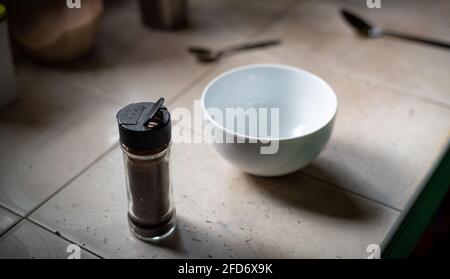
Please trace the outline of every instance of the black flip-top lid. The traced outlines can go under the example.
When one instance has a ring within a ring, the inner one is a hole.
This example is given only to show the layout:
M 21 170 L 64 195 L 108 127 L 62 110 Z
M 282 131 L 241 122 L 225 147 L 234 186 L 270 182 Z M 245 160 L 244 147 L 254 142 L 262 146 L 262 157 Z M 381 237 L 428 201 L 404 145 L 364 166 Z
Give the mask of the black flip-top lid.
M 116 116 L 119 128 L 120 140 L 124 145 L 130 148 L 140 150 L 154 149 L 169 143 L 171 139 L 171 123 L 170 114 L 166 107 L 162 106 L 164 100 L 162 97 L 157 103 L 145 102 L 129 104 L 119 111 Z

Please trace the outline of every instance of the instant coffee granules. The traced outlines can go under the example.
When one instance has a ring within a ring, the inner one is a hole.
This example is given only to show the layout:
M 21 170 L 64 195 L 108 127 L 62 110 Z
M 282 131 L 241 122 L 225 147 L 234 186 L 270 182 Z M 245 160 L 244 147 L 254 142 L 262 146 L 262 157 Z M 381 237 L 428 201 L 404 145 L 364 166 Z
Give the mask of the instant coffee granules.
M 170 113 L 163 105 L 164 99 L 160 98 L 156 104 L 147 102 L 131 104 L 120 110 L 117 115 L 121 146 L 123 153 L 128 201 L 128 219 L 131 231 L 139 238 L 146 241 L 154 241 L 169 235 L 175 229 L 175 210 L 172 199 L 172 188 L 170 174 L 170 162 L 171 124 Z

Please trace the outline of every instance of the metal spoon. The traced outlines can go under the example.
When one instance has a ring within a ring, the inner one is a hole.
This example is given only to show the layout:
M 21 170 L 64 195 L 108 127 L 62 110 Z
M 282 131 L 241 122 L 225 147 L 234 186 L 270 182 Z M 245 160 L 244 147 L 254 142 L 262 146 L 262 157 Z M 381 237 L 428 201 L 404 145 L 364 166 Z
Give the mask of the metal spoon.
M 213 50 L 208 48 L 200 47 L 188 47 L 188 51 L 196 56 L 199 61 L 205 63 L 209 63 L 214 62 L 218 60 L 222 57 L 238 51 L 246 50 L 265 47 L 274 46 L 280 44 L 282 40 L 275 39 L 269 40 L 254 42 L 246 43 L 235 45 L 229 46 L 225 48 L 218 50 Z
M 348 23 L 355 28 L 357 32 L 361 35 L 365 37 L 371 38 L 375 38 L 383 36 L 388 36 L 416 42 L 423 43 L 439 47 L 450 48 L 450 43 L 435 40 L 426 38 L 422 38 L 414 36 L 393 31 L 386 30 L 382 30 L 381 28 L 372 25 L 358 16 L 353 13 L 346 10 L 341 10 L 341 13 Z

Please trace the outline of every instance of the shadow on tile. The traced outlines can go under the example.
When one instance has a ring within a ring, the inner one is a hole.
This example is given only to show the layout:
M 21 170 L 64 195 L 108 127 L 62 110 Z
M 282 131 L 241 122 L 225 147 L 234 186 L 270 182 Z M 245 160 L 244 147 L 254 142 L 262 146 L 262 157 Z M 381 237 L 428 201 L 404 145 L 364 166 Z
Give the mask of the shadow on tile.
M 362 205 L 361 199 L 344 191 L 339 190 L 320 182 L 306 176 L 299 171 L 285 176 L 270 178 L 265 178 L 249 175 L 245 175 L 254 183 L 251 183 L 270 196 L 279 200 L 287 205 L 289 213 L 294 209 L 305 210 L 317 214 L 333 218 L 352 220 L 362 220 L 366 221 L 374 217 L 372 211 L 367 209 L 367 207 Z
M 389 147 L 383 147 L 384 151 L 379 147 L 373 147 L 361 142 L 362 140 L 357 139 L 351 142 L 339 140 L 335 140 L 329 143 L 329 145 L 314 162 L 301 171 L 309 175 L 351 191 L 383 204 L 398 208 L 401 208 L 404 203 L 405 185 L 412 185 L 417 174 L 414 164 L 409 158 L 404 156 L 400 151 L 396 154 L 396 144 L 395 142 Z

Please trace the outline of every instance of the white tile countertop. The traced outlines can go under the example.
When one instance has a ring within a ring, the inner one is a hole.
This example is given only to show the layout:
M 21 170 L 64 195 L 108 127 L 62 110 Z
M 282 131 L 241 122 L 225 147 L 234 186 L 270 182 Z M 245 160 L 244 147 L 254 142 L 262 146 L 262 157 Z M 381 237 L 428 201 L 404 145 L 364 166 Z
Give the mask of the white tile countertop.
M 450 41 L 450 22 L 444 8 L 429 8 L 435 16 L 425 16 L 412 7 L 424 5 L 421 1 L 383 1 L 384 8 L 378 11 L 367 9 L 364 1 L 349 0 L 339 1 L 269 1 L 207 1 L 191 0 L 193 26 L 189 31 L 166 33 L 150 31 L 141 26 L 135 1 L 120 1 L 105 11 L 95 51 L 90 57 L 64 68 L 38 66 L 22 61 L 17 67 L 17 78 L 21 99 L 0 115 L 0 257 L 66 258 L 66 246 L 73 242 L 82 248 L 83 258 L 367 258 L 367 245 L 384 243 L 388 235 L 425 183 L 448 146 L 450 135 L 450 51 L 386 38 L 367 40 L 357 37 L 338 14 L 341 7 L 352 9 L 381 25 Z M 303 68 L 316 74 L 328 82 L 337 94 L 339 106 L 333 135 L 325 149 L 311 165 L 291 175 L 275 178 L 258 178 L 243 173 L 226 161 L 207 143 L 173 144 L 171 158 L 175 204 L 177 211 L 177 228 L 174 237 L 156 246 L 136 240 L 128 229 L 125 181 L 115 113 L 128 102 L 151 101 L 164 95 L 170 109 L 185 107 L 192 111 L 194 100 L 199 99 L 206 84 L 215 76 L 229 69 L 251 63 L 281 63 Z M 196 44 L 217 47 L 244 41 L 249 38 L 280 38 L 284 42 L 281 46 L 228 57 L 218 64 L 199 65 L 185 50 L 186 46 Z M 128 32 L 115 32 L 126 24 Z M 444 1 L 436 1 L 436 6 L 449 4 Z

